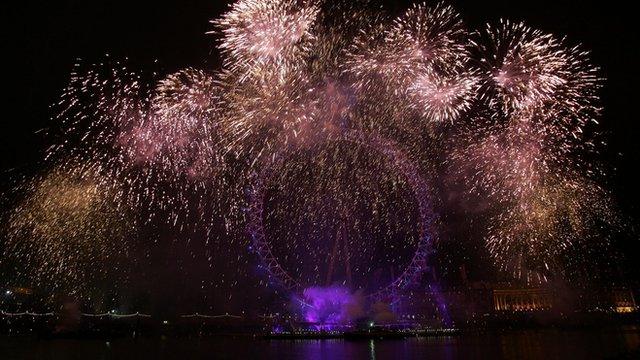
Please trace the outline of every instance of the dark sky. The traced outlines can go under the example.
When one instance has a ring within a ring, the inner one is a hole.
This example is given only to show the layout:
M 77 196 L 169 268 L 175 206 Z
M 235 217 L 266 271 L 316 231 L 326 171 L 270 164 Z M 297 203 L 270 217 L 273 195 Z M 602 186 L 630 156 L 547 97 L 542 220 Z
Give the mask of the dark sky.
M 59 95 L 77 58 L 90 62 L 99 61 L 107 52 L 117 59 L 126 57 L 144 63 L 159 59 L 160 67 L 168 72 L 187 66 L 215 69 L 218 64 L 214 38 L 204 33 L 212 28 L 207 21 L 220 15 L 228 5 L 228 1 L 212 0 L 191 1 L 105 0 L 72 0 L 42 1 L 24 0 L 3 4 L 2 58 L 10 63 L 4 66 L 2 75 L 3 109 L 0 124 L 0 169 L 4 183 L 9 169 L 29 170 L 42 158 L 44 139 L 35 132 L 47 126 L 51 115 L 49 107 Z M 582 43 L 585 49 L 591 50 L 593 62 L 602 68 L 602 73 L 607 79 L 602 95 L 605 109 L 602 124 L 608 143 L 602 158 L 610 170 L 609 185 L 625 213 L 632 218 L 631 223 L 635 225 L 640 217 L 640 192 L 635 172 L 640 160 L 638 135 L 640 127 L 636 110 L 640 103 L 638 91 L 638 47 L 637 36 L 638 20 L 629 5 L 608 1 L 593 3 L 573 0 L 514 1 L 502 0 L 459 0 L 451 2 L 463 16 L 469 28 L 479 29 L 487 22 L 495 22 L 501 18 L 525 22 L 532 27 L 561 36 L 565 35 L 570 44 Z M 410 1 L 384 1 L 391 11 L 405 8 Z M 637 245 L 629 244 L 627 251 L 637 251 Z

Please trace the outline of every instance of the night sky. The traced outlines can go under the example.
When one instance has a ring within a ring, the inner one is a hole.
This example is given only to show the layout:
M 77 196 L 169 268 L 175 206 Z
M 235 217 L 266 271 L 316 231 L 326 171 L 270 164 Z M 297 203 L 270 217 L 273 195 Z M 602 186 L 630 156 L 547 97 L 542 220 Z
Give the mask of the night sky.
M 219 56 L 215 50 L 215 36 L 204 34 L 213 28 L 209 20 L 217 17 L 228 7 L 228 1 L 165 1 L 77 0 L 39 1 L 25 0 L 3 5 L 3 59 L 8 62 L 3 68 L 3 119 L 0 123 L 0 167 L 4 187 L 13 169 L 26 173 L 36 169 L 44 151 L 45 138 L 36 132 L 50 125 L 50 104 L 54 103 L 67 82 L 69 74 L 77 58 L 88 62 L 99 61 L 106 53 L 115 58 L 128 57 L 134 63 L 146 64 L 158 60 L 160 69 L 167 73 L 189 66 L 206 69 L 219 68 Z M 607 79 L 602 94 L 604 109 L 602 125 L 608 145 L 601 157 L 592 160 L 604 162 L 609 171 L 608 188 L 612 189 L 629 223 L 636 228 L 640 213 L 640 192 L 636 175 L 640 157 L 638 138 L 640 127 L 637 117 L 639 76 L 638 65 L 637 19 L 631 18 L 637 13 L 630 9 L 630 5 L 604 1 L 592 4 L 583 1 L 553 0 L 517 2 L 504 0 L 468 1 L 449 1 L 460 12 L 469 28 L 480 29 L 487 22 L 495 22 L 501 18 L 526 22 L 529 26 L 560 36 L 566 36 L 569 44 L 581 44 L 592 53 L 592 62 L 602 68 L 601 74 Z M 626 240 L 620 246 L 632 263 L 638 259 L 638 245 L 632 240 Z M 410 1 L 385 1 L 385 7 L 393 12 L 406 8 Z

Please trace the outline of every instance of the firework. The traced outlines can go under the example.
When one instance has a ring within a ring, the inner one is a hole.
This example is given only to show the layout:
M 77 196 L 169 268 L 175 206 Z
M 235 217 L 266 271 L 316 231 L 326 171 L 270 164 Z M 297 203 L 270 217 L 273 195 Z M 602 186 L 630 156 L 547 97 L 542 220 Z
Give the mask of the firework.
M 574 127 L 594 119 L 598 112 L 598 103 L 597 90 L 600 85 L 600 78 L 597 74 L 597 69 L 589 64 L 587 53 L 578 47 L 568 47 L 560 40 L 551 35 L 532 29 L 521 23 L 502 21 L 497 27 L 487 26 L 485 37 L 478 49 L 481 55 L 479 62 L 485 78 L 483 93 L 493 105 L 500 109 L 508 116 L 515 113 L 543 113 L 545 118 L 566 124 L 565 131 L 576 134 Z
M 611 228 L 615 227 L 615 212 L 610 204 L 610 196 L 591 179 L 601 172 L 595 165 L 581 160 L 575 138 L 567 138 L 562 126 L 549 122 L 536 124 L 526 118 L 521 121 L 511 121 L 504 124 L 496 123 L 497 116 L 491 120 L 481 118 L 465 137 L 474 139 L 467 145 L 457 148 L 453 153 L 452 162 L 472 192 L 489 199 L 499 213 L 490 219 L 487 241 L 491 253 L 503 269 L 511 270 L 513 274 L 528 281 L 544 281 L 551 274 L 558 271 L 560 258 L 574 242 L 586 239 L 590 230 L 598 230 L 588 219 L 599 218 Z
M 194 205 L 192 199 L 208 200 L 202 195 L 217 187 L 211 185 L 221 167 L 220 154 L 216 150 L 216 122 L 218 111 L 217 84 L 213 77 L 201 71 L 190 69 L 185 69 L 157 81 L 153 77 L 146 85 L 141 75 L 116 62 L 116 65 L 102 65 L 78 66 L 58 105 L 60 109 L 58 117 L 62 124 L 62 141 L 50 147 L 47 157 L 52 162 L 64 162 L 68 159 L 79 158 L 101 164 L 111 176 L 128 185 L 123 194 L 125 201 L 133 207 L 155 210 L 145 212 L 144 218 L 151 219 L 162 210 L 167 212 L 173 223 L 178 223 L 181 219 L 189 216 L 189 209 L 196 208 L 202 212 L 202 204 Z
M 307 79 L 301 72 L 295 72 L 284 78 L 265 75 L 264 77 L 256 78 L 246 82 L 241 86 L 237 86 L 237 78 L 230 73 L 225 87 L 226 91 L 224 96 L 226 112 L 222 119 L 225 135 L 222 142 L 230 141 L 224 148 L 239 153 L 247 151 L 244 158 L 249 160 L 262 155 L 265 149 L 285 145 L 300 135 L 301 129 L 311 121 L 310 107 L 314 104 L 309 101 L 311 87 Z
M 400 45 L 393 46 L 405 49 L 404 54 L 409 64 L 413 63 L 409 68 L 416 69 L 420 68 L 417 64 L 425 65 L 436 70 L 455 68 L 465 64 L 468 58 L 468 52 L 467 45 L 468 33 L 463 24 L 460 15 L 450 6 L 440 3 L 433 6 L 428 6 L 424 4 L 415 5 L 406 11 L 404 15 L 395 20 L 390 30 L 387 34 L 387 43 Z
M 417 78 L 413 84 L 409 87 L 408 92 L 412 98 L 412 106 L 422 113 L 422 118 L 437 122 L 449 121 L 451 122 L 459 118 L 464 112 L 470 108 L 475 97 L 476 78 L 465 75 L 450 78 L 433 74 L 425 73 Z
M 595 242 L 607 242 L 608 238 L 594 229 L 611 229 L 619 226 L 609 194 L 593 182 L 577 176 L 561 182 L 552 182 L 536 188 L 526 202 L 522 201 L 497 216 L 490 226 L 487 241 L 490 252 L 501 268 L 528 282 L 537 283 L 547 281 L 549 276 L 556 276 L 563 267 L 561 262 L 564 257 L 576 257 L 575 249 L 582 245 L 592 247 Z
M 80 275 L 82 256 L 67 250 L 69 246 L 95 246 L 96 257 L 104 256 L 106 229 L 117 214 L 108 212 L 125 203 L 145 225 L 155 222 L 210 233 L 215 221 L 224 222 L 228 244 L 245 244 L 244 225 L 251 181 L 279 156 L 288 154 L 265 185 L 264 226 L 276 253 L 310 286 L 322 281 L 320 267 L 328 252 L 326 236 L 347 225 L 352 235 L 342 239 L 354 250 L 336 250 L 336 256 L 351 258 L 355 279 L 365 288 L 368 275 L 400 270 L 419 241 L 415 224 L 423 211 L 411 198 L 411 185 L 385 157 L 385 149 L 373 151 L 364 144 L 343 141 L 348 133 L 387 141 L 404 154 L 402 162 L 415 164 L 415 177 L 439 183 L 442 178 L 440 162 L 446 162 L 470 195 L 484 197 L 488 203 L 486 245 L 500 267 L 528 280 L 544 280 L 559 267 L 556 260 L 597 227 L 593 219 L 614 217 L 606 192 L 594 181 L 603 170 L 584 159 L 598 151 L 598 137 L 590 135 L 600 113 L 597 93 L 601 80 L 584 51 L 553 36 L 517 23 L 503 21 L 497 26 L 489 26 L 479 35 L 464 26 L 460 15 L 449 5 L 414 5 L 395 19 L 366 2 L 275 0 L 239 0 L 214 23 L 224 66 L 214 74 L 189 68 L 164 76 L 134 72 L 120 62 L 76 67 L 58 105 L 60 132 L 52 131 L 53 144 L 47 154 L 48 165 L 55 170 L 28 183 L 29 195 L 10 215 L 10 231 L 17 240 L 32 232 L 34 241 L 18 240 L 43 275 L 65 270 Z M 96 218 L 100 210 L 112 215 Z
M 212 77 L 200 71 L 186 69 L 170 75 L 160 81 L 152 97 L 149 101 L 147 113 L 142 116 L 134 118 L 136 122 L 132 128 L 120 133 L 119 143 L 127 153 L 127 161 L 162 170 L 169 176 L 185 176 L 192 179 L 211 178 L 216 157 L 214 149 L 216 132 L 215 116 L 218 105 L 213 95 L 217 90 Z
M 246 73 L 265 71 L 269 72 L 282 73 L 292 66 L 296 65 L 308 50 L 312 37 L 310 30 L 318 13 L 318 9 L 310 3 L 299 2 L 294 0 L 243 0 L 234 3 L 229 11 L 213 23 L 220 28 L 223 35 L 223 39 L 220 45 L 221 52 L 226 55 L 226 65 L 230 70 Z
M 113 200 L 122 198 L 123 189 L 121 185 L 104 176 L 99 165 L 87 163 L 68 164 L 54 168 L 43 175 L 23 184 L 20 188 L 24 196 L 8 216 L 6 258 L 17 258 L 29 268 L 28 276 L 32 276 L 39 286 L 61 289 L 72 292 L 83 292 L 96 285 L 121 263 L 122 257 L 126 255 L 128 250 L 127 238 L 135 227 L 128 215 L 128 208 Z

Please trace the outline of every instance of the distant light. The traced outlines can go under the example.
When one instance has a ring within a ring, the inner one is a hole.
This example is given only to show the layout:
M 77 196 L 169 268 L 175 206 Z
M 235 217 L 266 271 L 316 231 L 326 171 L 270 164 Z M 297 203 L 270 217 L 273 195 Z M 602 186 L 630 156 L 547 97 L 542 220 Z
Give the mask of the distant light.
M 369 325 L 369 327 L 373 327 L 374 326 L 374 322 L 370 322 Z
M 6 290 L 5 294 L 8 296 L 12 295 L 14 293 L 10 290 Z

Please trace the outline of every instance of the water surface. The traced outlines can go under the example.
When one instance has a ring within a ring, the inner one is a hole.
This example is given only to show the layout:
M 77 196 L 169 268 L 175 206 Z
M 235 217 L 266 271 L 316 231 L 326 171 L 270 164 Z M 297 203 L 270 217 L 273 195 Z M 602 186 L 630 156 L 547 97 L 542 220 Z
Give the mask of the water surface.
M 23 337 L 0 338 L 0 359 L 117 359 L 132 360 L 239 359 L 440 359 L 571 359 L 640 358 L 640 327 L 591 330 L 529 330 L 506 332 L 469 333 L 450 337 L 414 338 L 402 340 L 375 340 L 351 341 L 338 339 L 328 340 L 266 340 L 247 337 L 158 338 L 99 340 L 41 340 Z

